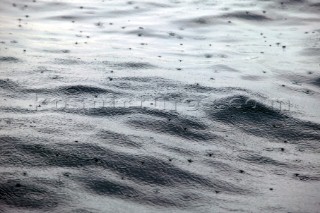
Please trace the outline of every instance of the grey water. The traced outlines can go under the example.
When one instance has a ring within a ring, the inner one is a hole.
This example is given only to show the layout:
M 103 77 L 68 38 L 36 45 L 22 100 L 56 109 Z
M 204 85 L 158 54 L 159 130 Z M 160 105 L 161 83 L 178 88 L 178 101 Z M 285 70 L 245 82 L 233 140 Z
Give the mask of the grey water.
M 138 0 L 134 1 L 112 0 L 0 0 L 0 213 L 51 212 L 87 213 L 110 212 L 307 212 L 320 212 L 320 2 L 316 0 Z

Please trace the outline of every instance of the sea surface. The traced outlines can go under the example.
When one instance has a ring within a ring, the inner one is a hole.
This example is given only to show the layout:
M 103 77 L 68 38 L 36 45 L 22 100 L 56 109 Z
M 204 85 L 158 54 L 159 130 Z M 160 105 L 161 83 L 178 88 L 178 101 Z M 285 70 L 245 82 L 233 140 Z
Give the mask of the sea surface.
M 233 212 L 320 213 L 320 0 L 112 0 L 0 0 L 0 213 L 31 213 L 50 212 L 57 213 L 178 212 Z

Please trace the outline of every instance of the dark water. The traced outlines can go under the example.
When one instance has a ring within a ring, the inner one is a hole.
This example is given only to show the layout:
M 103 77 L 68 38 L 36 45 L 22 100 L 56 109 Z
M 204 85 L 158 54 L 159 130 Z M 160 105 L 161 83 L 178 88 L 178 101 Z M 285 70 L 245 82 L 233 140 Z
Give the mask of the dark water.
M 127 1 L 41 0 L 0 0 L 0 212 L 67 212 L 80 213 L 113 212 L 320 212 L 320 53 L 320 2 L 315 0 L 244 0 L 240 1 L 202 0 Z

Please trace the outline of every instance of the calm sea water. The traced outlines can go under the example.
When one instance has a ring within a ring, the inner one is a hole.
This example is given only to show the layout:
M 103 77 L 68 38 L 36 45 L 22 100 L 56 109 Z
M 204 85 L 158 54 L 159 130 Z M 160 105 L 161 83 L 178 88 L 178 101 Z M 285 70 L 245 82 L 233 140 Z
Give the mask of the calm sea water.
M 126 1 L 118 0 L 89 1 L 79 0 L 0 0 L 0 212 L 75 212 L 79 213 L 114 212 L 319 212 L 320 202 L 320 97 L 320 2 L 315 0 L 201 0 Z

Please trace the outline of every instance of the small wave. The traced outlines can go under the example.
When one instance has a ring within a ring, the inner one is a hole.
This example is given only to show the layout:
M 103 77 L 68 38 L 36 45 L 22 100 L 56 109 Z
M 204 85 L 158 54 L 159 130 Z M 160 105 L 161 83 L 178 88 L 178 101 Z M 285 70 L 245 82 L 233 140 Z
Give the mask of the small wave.
M 235 13 L 230 13 L 222 15 L 221 17 L 224 18 L 234 18 L 242 20 L 251 21 L 258 21 L 256 22 L 268 21 L 272 20 L 272 19 L 264 15 L 254 13 L 250 12 L 233 12 Z
M 178 120 L 165 120 L 157 119 L 153 117 L 145 118 L 141 118 L 137 119 L 129 119 L 128 124 L 137 128 L 140 128 L 149 130 L 162 133 L 167 134 L 178 136 L 186 139 L 195 140 L 204 140 L 204 141 L 216 138 L 216 136 L 207 131 L 203 131 L 194 129 L 193 126 L 187 124 L 182 121 Z M 203 124 L 196 124 L 199 126 L 203 126 Z
M 115 132 L 104 130 L 100 131 L 94 136 L 103 139 L 104 144 L 106 142 L 107 142 L 114 145 L 122 146 L 127 147 L 127 146 L 132 147 L 141 147 L 141 143 L 131 140 L 129 136 L 124 134 L 120 134 Z
M 307 48 L 301 51 L 301 55 L 308 56 L 319 56 L 320 48 Z
M 54 63 L 59 64 L 68 65 L 72 65 L 85 64 L 85 62 L 79 59 L 70 59 L 60 58 L 56 58 L 55 60 L 54 58 Z
M 98 87 L 88 86 L 80 85 L 77 85 L 73 86 L 68 86 L 59 88 L 58 91 L 62 92 L 66 94 L 80 94 L 87 93 L 92 94 L 101 93 L 105 93 L 108 91 L 106 90 Z
M 240 71 L 227 65 L 222 64 L 218 64 L 213 66 L 212 65 L 212 69 L 214 69 L 215 71 L 219 71 L 234 72 L 238 72 Z
M 143 192 L 139 190 L 129 186 L 124 183 L 124 181 L 117 181 L 98 178 L 82 177 L 84 178 L 78 178 L 83 185 L 90 191 L 94 193 L 99 195 L 115 197 L 131 201 L 145 204 L 149 205 L 168 206 L 180 206 L 179 203 L 175 202 L 171 199 L 165 197 L 161 197 L 161 194 L 154 193 L 153 195 L 147 195 Z
M 239 157 L 242 160 L 249 162 L 249 163 L 260 164 L 266 165 L 267 164 L 274 166 L 282 166 L 287 167 L 287 164 L 280 162 L 269 157 L 263 156 L 256 154 L 240 154 Z
M 294 178 L 302 181 L 320 181 L 320 176 L 318 175 L 311 175 L 303 174 L 295 173 L 293 176 Z
M 105 89 L 100 87 L 85 85 L 69 85 L 67 86 L 63 86 L 56 88 L 40 88 L 32 89 L 24 88 L 22 91 L 25 93 L 35 93 L 52 95 L 54 94 L 56 95 L 61 94 L 68 95 L 72 95 L 72 96 L 76 95 L 99 94 L 119 94 L 119 92 L 114 92 L 113 90 Z
M 14 63 L 21 62 L 21 60 L 15 57 L 11 57 L 10 56 L 6 57 L 0 57 L 0 63 L 3 62 L 10 62 Z
M 318 3 L 311 3 L 310 6 L 313 7 L 317 7 L 318 8 L 319 7 L 320 9 L 320 2 Z
M 313 84 L 319 87 L 320 87 L 320 78 L 318 78 L 314 80 L 313 79 L 312 84 Z
M 243 78 L 241 79 L 252 81 L 258 81 L 263 79 L 265 79 L 260 76 L 254 75 L 245 75 L 240 77 Z
M 289 140 L 292 143 L 298 143 L 298 141 L 309 141 L 308 145 L 315 150 L 319 150 L 320 146 L 314 142 L 320 140 L 320 136 L 319 132 L 320 128 L 320 124 L 299 120 L 291 117 L 285 114 L 280 111 L 267 106 L 257 100 L 244 96 L 240 96 L 238 95 L 219 100 L 215 104 L 212 109 L 207 112 L 212 119 L 217 119 L 220 121 L 234 125 L 246 132 L 258 136 L 269 138 L 269 137 Z
M 20 90 L 20 88 L 19 84 L 16 83 L 9 79 L 0 79 L 0 88 L 6 90 L 13 91 L 17 91 L 19 88 Z
M 125 62 L 117 63 L 106 61 L 105 61 L 102 63 L 116 67 L 122 68 L 137 69 L 147 69 L 154 68 L 155 66 L 149 63 L 145 62 Z
M 202 16 L 198 17 L 191 18 L 179 20 L 174 21 L 174 23 L 181 25 L 185 27 L 206 27 L 212 25 L 216 25 L 225 24 L 225 21 L 219 19 L 218 20 L 216 16 Z
M 47 211 L 56 207 L 60 203 L 58 195 L 52 190 L 50 190 L 43 186 L 39 185 L 36 181 L 28 180 L 12 179 L 8 177 L 3 177 L 3 174 L 1 174 L 0 187 L 0 199 L 2 203 L 11 207 L 23 208 L 27 208 L 31 210 L 37 210 Z

